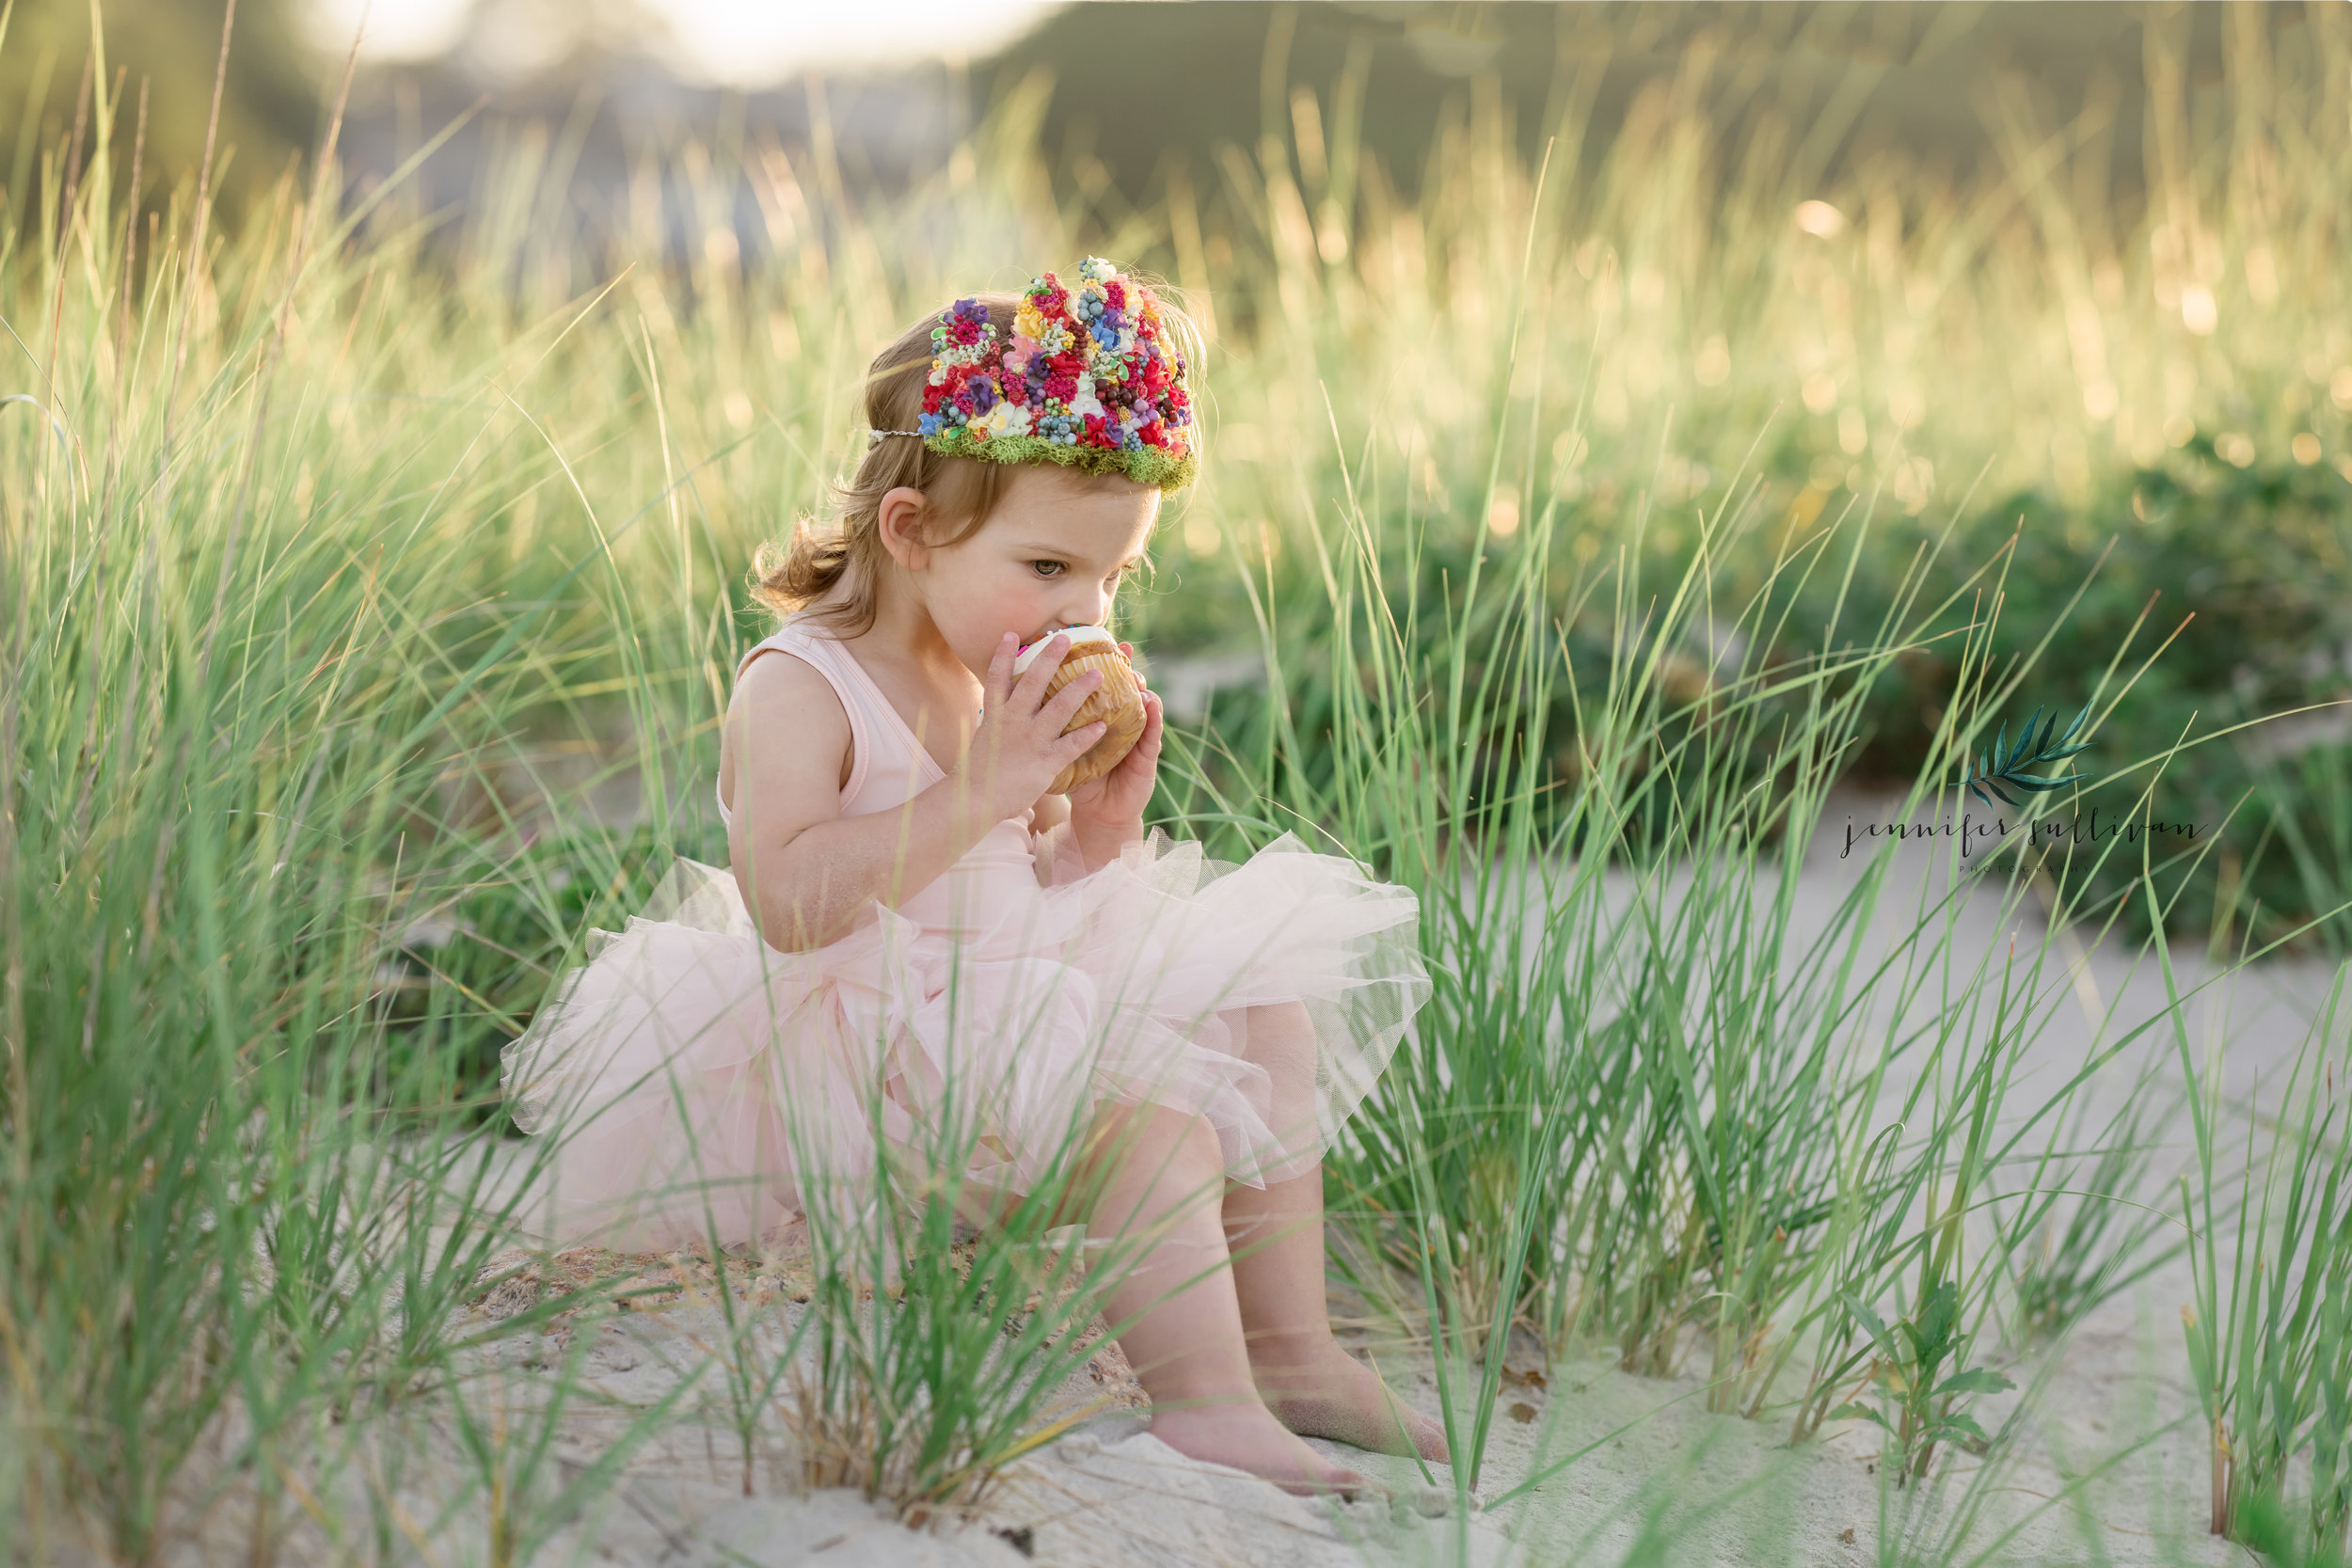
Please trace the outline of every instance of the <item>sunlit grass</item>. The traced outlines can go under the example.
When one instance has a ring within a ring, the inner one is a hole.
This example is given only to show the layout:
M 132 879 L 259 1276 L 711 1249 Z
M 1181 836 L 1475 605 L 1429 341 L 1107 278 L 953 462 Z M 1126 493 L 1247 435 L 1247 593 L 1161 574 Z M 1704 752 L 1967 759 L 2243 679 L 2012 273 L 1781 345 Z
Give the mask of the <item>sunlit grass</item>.
M 687 1397 L 635 1417 L 586 1481 L 548 1459 L 577 1370 L 485 1376 L 452 1325 L 527 1218 L 537 1146 L 499 1144 L 483 1045 L 512 1033 L 595 925 L 629 913 L 671 850 L 711 855 L 706 801 L 752 548 L 810 509 L 860 438 L 848 391 L 876 343 L 954 292 L 1102 254 L 1156 263 L 1210 307 L 1208 482 L 1169 515 L 1127 630 L 1146 648 L 1260 652 L 1273 678 L 1172 742 L 1158 815 L 1230 857 L 1287 829 L 1416 889 L 1438 996 L 1331 1162 L 1348 1273 L 1433 1351 L 1461 1492 L 1481 1478 L 1512 1330 L 1646 1374 L 1703 1370 L 1708 1405 L 1805 1440 L 1873 1369 L 1853 1302 L 1891 1323 L 1954 1291 L 1961 1366 L 2046 1340 L 2164 1257 L 2177 1227 L 2138 1223 L 2152 1125 L 2097 1110 L 2089 1086 L 2136 1037 L 2106 1037 L 2054 1088 L 2013 1082 L 2064 994 L 2050 942 L 1998 968 L 1957 946 L 1954 898 L 1894 904 L 1883 866 L 1857 879 L 1823 935 L 1794 918 L 1797 860 L 1851 755 L 1894 717 L 1920 730 L 1915 815 L 2053 678 L 2081 678 L 2113 735 L 2169 623 L 2127 651 L 2066 641 L 2074 588 L 2028 578 L 1988 499 L 2032 487 L 2088 504 L 2120 475 L 2203 449 L 2235 473 L 2308 472 L 2320 542 L 2352 408 L 2352 342 L 2332 312 L 2346 164 L 2311 127 L 2344 124 L 2352 23 L 2315 8 L 2300 57 L 2233 55 L 2229 137 L 2184 103 L 2147 213 L 2087 213 L 2065 199 L 2090 151 L 1998 92 L 2008 180 L 1957 192 L 1883 164 L 1838 190 L 1797 185 L 1771 137 L 1709 175 L 1689 75 L 1644 98 L 1598 178 L 1569 177 L 1590 94 L 1570 92 L 1547 170 L 1522 166 L 1488 109 L 1448 132 L 1422 201 L 1400 203 L 1374 165 L 1235 154 L 1220 186 L 1117 214 L 1042 201 L 1034 92 L 1004 102 L 970 150 L 900 205 L 860 204 L 822 159 L 755 149 L 736 167 L 676 160 L 696 233 L 755 198 L 766 254 L 705 244 L 673 265 L 658 201 L 634 211 L 618 257 L 577 256 L 528 143 L 495 166 L 458 222 L 418 213 L 405 186 L 324 202 L 299 179 L 247 230 L 208 230 L 194 170 L 151 230 L 120 209 L 121 100 L 100 101 L 71 207 L 54 156 L 28 221 L 1 232 L 0 601 L 0 1506 L 27 1561 L 81 1542 L 144 1561 L 178 1517 L 232 1518 L 260 1561 L 353 1477 L 365 1502 L 328 1532 L 383 1561 L 439 1540 L 470 1560 L 525 1560 Z M 977 1505 L 1079 1365 L 1093 1301 L 1041 1215 L 953 1245 L 952 1204 L 916 1202 L 832 1246 L 797 1338 L 780 1355 L 729 1303 L 699 1410 L 729 1433 L 742 1483 L 787 1410 L 827 1479 L 941 1512 Z M 2341 1542 L 2344 1513 L 2343 1248 L 2282 1214 L 2298 1180 L 2341 1209 L 2340 1085 L 2289 1105 L 2242 1218 L 2210 1087 L 2182 1054 L 2201 1132 L 2189 1207 L 2213 1420 L 2244 1457 L 2219 1489 Z M 2167 926 L 2165 899 L 2232 916 L 2229 878 L 2191 848 L 2169 867 L 2109 849 L 2098 898 L 2086 854 L 1979 869 L 2000 905 Z M 2343 905 L 2344 747 L 2311 751 L 2273 780 L 2306 910 Z M 2170 816 L 2171 736 L 2095 753 L 2078 796 Z M 453 1413 L 469 1480 L 421 1513 L 386 1434 L 418 1432 Z M 1889 706 L 1920 657 L 1946 660 L 1930 715 Z M 907 1257 L 905 1307 L 859 1293 L 886 1255 Z M 2083 567 L 2096 551 L 2088 511 L 2046 524 Z M 2310 546 L 2312 580 L 2344 582 L 2344 560 Z M 1655 1517 L 1632 1558 L 1671 1556 Z

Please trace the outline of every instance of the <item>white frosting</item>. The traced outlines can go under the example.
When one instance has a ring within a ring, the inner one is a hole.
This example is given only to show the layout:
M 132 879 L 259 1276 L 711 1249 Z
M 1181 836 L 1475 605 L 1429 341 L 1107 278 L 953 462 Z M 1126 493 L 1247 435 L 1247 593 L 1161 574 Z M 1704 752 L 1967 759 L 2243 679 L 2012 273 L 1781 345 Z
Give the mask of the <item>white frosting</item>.
M 1116 648 L 1118 641 L 1104 627 L 1089 625 L 1060 628 L 1069 640 L 1071 652 L 1075 652 L 1081 645 L 1096 642 L 1104 643 Z M 1057 634 L 1049 635 L 1024 649 L 1016 657 L 1014 672 L 1017 675 L 1025 671 Z

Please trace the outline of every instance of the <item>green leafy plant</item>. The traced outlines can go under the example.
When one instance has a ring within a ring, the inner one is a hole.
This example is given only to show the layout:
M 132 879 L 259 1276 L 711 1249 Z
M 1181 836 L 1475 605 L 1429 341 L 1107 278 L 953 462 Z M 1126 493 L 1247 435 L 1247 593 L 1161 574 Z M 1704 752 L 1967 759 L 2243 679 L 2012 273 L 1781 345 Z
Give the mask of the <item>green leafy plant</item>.
M 1927 1476 L 1937 1444 L 1948 1441 L 1972 1453 L 1984 1454 L 1992 1441 L 1975 1418 L 1958 1405 L 1963 1398 L 2015 1387 L 2006 1375 L 1982 1366 L 1945 1372 L 1946 1363 L 1963 1359 L 1967 1337 L 1961 1327 L 1959 1283 L 1947 1279 L 1931 1290 L 1912 1317 L 1899 1321 L 1890 1328 L 1870 1307 L 1849 1294 L 1843 1298 L 1846 1309 L 1862 1324 L 1877 1352 L 1865 1383 L 1878 1386 L 1894 1418 L 1877 1407 L 1851 1400 L 1829 1413 L 1829 1419 L 1860 1418 L 1882 1427 L 1896 1447 L 1900 1474 L 1915 1481 Z

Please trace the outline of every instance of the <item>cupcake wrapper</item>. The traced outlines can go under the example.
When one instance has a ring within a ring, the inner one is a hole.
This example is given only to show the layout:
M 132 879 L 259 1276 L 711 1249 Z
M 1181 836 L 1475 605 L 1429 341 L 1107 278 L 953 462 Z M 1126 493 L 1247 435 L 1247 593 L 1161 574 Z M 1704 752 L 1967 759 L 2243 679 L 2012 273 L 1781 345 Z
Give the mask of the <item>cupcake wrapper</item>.
M 1099 721 L 1108 725 L 1101 739 L 1057 775 L 1047 791 L 1057 795 L 1115 768 L 1140 739 L 1146 724 L 1146 710 L 1141 685 L 1123 653 L 1115 648 L 1098 651 L 1096 645 L 1084 645 L 1065 656 L 1047 684 L 1049 697 L 1089 669 L 1100 671 L 1103 683 L 1081 704 L 1065 728 L 1064 735 Z

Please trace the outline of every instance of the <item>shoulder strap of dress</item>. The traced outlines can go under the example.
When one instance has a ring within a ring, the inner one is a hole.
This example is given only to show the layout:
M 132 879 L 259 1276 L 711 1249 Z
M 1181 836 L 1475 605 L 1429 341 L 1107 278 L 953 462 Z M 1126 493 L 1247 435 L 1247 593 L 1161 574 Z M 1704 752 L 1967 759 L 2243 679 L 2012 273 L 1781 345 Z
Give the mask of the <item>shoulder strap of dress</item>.
M 736 679 L 739 681 L 752 662 L 767 651 L 777 649 L 801 652 L 801 642 L 805 641 L 805 632 L 788 618 L 771 634 L 747 649 L 739 658 L 735 673 Z
M 875 697 L 869 694 L 861 671 L 837 641 L 811 630 L 795 617 L 787 619 L 776 632 L 746 651 L 737 665 L 738 680 L 755 658 L 771 650 L 791 653 L 818 670 L 827 680 L 842 704 L 851 730 L 851 773 L 841 792 L 845 800 L 854 798 L 870 772 L 876 746 L 890 733 L 870 705 Z

